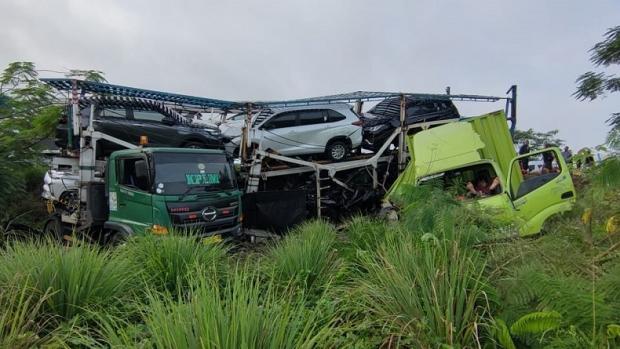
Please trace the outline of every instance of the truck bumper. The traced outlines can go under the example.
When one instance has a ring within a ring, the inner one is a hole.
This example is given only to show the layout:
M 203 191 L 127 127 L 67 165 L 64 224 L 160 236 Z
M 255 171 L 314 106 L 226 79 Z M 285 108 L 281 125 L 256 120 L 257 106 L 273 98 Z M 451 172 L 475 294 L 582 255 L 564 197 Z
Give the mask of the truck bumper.
M 216 235 L 220 235 L 224 237 L 240 236 L 241 232 L 241 224 L 239 224 L 233 227 L 212 231 L 211 231 L 199 233 L 197 236 L 200 237 L 207 237 Z
M 200 222 L 184 224 L 176 224 L 172 227 L 177 230 L 184 231 L 192 235 L 199 237 L 206 237 L 215 235 L 230 236 L 235 236 L 240 235 L 241 229 L 241 223 L 238 222 L 238 216 L 220 219 L 213 222 Z

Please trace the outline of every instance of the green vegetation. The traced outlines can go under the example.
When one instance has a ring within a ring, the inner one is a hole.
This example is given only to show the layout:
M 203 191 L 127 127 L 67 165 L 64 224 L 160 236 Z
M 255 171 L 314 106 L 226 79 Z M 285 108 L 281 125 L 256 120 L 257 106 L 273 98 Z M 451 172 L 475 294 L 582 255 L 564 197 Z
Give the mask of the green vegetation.
M 620 162 L 616 157 L 579 173 L 575 180 L 578 187 L 578 205 L 572 212 L 548 221 L 544 235 L 520 240 L 512 226 L 496 222 L 491 214 L 460 204 L 450 195 L 431 188 L 408 188 L 396 199 L 400 208 L 398 223 L 374 217 L 353 217 L 341 230 L 323 221 L 312 221 L 298 227 L 280 240 L 241 254 L 223 244 L 197 242 L 194 237 L 178 234 L 138 237 L 112 249 L 77 241 L 66 247 L 43 239 L 22 241 L 6 235 L 5 226 L 20 220 L 30 223 L 40 216 L 40 202 L 30 195 L 41 182 L 40 142 L 50 136 L 55 121 L 62 112 L 53 93 L 38 81 L 33 63 L 12 63 L 0 78 L 0 206 L 4 208 L 0 218 L 0 348 L 63 347 L 166 348 L 533 348 L 607 348 L 620 346 Z M 67 75 L 102 81 L 100 71 L 70 71 Z M 552 138 L 556 133 L 538 134 L 526 130 L 522 137 Z M 617 42 L 617 28 L 605 42 Z M 597 48 L 609 58 L 608 49 L 604 45 Z M 595 64 L 617 64 L 617 58 Z M 27 205 L 13 205 L 17 198 Z M 609 122 L 617 127 L 617 118 Z
M 446 194 L 431 188 L 410 188 L 400 198 L 400 222 L 390 222 L 377 218 L 355 217 L 341 230 L 319 220 L 303 224 L 279 241 L 247 253 L 234 253 L 222 244 L 203 244 L 185 235 L 140 237 L 110 249 L 83 243 L 63 247 L 48 241 L 10 242 L 0 253 L 0 346 L 16 348 L 36 347 L 249 348 L 349 347 L 356 348 L 480 348 L 605 348 L 620 345 L 620 206 L 620 159 L 611 159 L 581 174 L 578 207 L 572 212 L 549 222 L 545 234 L 531 239 L 514 238 L 511 227 L 496 224 L 491 217 L 474 208 L 466 208 Z
M 576 91 L 573 95 L 579 100 L 587 100 L 592 101 L 598 98 L 606 97 L 606 95 L 620 91 L 620 78 L 613 74 L 607 74 L 604 72 L 596 72 L 590 71 L 583 74 L 577 78 L 576 82 L 578 86 Z M 590 50 L 591 55 L 590 60 L 597 68 L 604 68 L 617 67 L 620 63 L 620 25 L 609 29 L 604 35 L 604 40 L 595 44 Z M 620 111 L 612 114 L 607 121 L 611 128 L 608 134 L 606 142 L 609 147 L 617 151 L 620 150 Z
M 0 205 L 3 209 L 0 215 L 0 233 L 13 233 L 7 228 L 10 224 L 23 223 L 30 225 L 42 216 L 42 208 L 35 193 L 41 185 L 41 180 L 46 169 L 42 160 L 41 151 L 48 148 L 44 141 L 52 139 L 56 124 L 63 112 L 64 96 L 57 95 L 51 88 L 40 81 L 35 65 L 31 62 L 13 62 L 8 65 L 0 75 L 0 184 Z M 71 70 L 65 75 L 95 81 L 105 81 L 101 72 L 90 70 Z M 15 205 L 15 197 L 26 198 L 19 205 Z

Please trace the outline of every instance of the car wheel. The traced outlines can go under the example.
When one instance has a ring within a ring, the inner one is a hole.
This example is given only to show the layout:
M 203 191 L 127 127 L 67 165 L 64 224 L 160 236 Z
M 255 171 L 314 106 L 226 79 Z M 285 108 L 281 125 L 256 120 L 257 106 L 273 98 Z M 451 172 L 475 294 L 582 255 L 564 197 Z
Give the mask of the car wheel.
M 326 149 L 326 153 L 328 158 L 333 161 L 340 161 L 346 158 L 348 150 L 348 147 L 346 142 L 339 140 L 328 143 Z
M 207 148 L 207 147 L 204 143 L 196 142 L 186 142 L 188 143 L 184 143 L 183 146 L 185 148 L 200 149 Z

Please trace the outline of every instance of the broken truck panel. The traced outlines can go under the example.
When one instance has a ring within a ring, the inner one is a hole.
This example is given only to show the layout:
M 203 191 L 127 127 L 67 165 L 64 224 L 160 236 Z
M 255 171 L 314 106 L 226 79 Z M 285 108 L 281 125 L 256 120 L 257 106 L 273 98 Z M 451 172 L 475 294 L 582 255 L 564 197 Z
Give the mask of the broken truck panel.
M 575 201 L 575 190 L 567 167 L 559 149 L 551 148 L 517 157 L 503 112 L 492 113 L 423 131 L 407 138 L 411 154 L 411 161 L 392 187 L 388 196 L 396 194 L 406 185 L 417 185 L 430 180 L 440 183 L 444 188 L 454 190 L 461 199 L 465 200 L 470 193 L 463 187 L 467 183 L 476 183 L 482 179 L 490 182 L 496 177 L 500 186 L 482 196 L 478 195 L 471 197 L 471 201 L 486 209 L 494 211 L 500 220 L 509 220 L 517 222 L 521 236 L 538 233 L 546 220 L 551 216 L 571 209 Z M 519 161 L 525 157 L 539 155 L 545 152 L 549 157 L 554 159 L 545 170 L 538 173 L 522 173 Z
M 481 160 L 481 156 L 479 150 L 485 146 L 480 137 L 474 130 L 471 124 L 467 123 L 451 123 L 422 132 L 412 138 L 413 144 L 411 151 L 413 155 L 415 167 L 415 172 L 418 177 L 426 176 L 430 174 L 437 173 L 464 163 L 472 163 Z
M 506 122 L 506 116 L 504 112 L 500 110 L 480 116 L 467 119 L 467 122 L 471 124 L 473 128 L 480 136 L 485 145 L 480 151 L 482 159 L 492 159 L 496 163 L 503 174 L 508 174 L 511 160 L 517 155 L 511 135 Z M 516 188 L 522 179 L 521 174 L 519 171 L 512 174 L 512 185 Z

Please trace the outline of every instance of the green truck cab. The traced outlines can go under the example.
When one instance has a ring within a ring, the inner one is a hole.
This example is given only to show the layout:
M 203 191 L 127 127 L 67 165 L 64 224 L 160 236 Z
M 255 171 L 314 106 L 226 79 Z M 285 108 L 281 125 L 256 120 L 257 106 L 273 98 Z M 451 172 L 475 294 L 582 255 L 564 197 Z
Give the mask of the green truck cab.
M 545 221 L 551 216 L 571 209 L 576 199 L 575 191 L 571 176 L 559 148 L 549 148 L 523 155 L 517 156 L 507 124 L 505 114 L 499 111 L 424 130 L 407 138 L 411 159 L 407 167 L 391 188 L 390 195 L 395 194 L 405 183 L 418 185 L 431 181 L 451 192 L 459 199 L 472 204 L 476 203 L 485 209 L 494 212 L 499 220 L 516 222 L 522 237 L 540 232 Z M 545 164 L 543 168 L 531 172 L 526 165 L 529 159 L 543 157 Z M 481 186 L 485 189 L 483 196 L 474 188 L 475 195 L 469 188 Z
M 104 229 L 125 236 L 148 233 L 157 234 L 166 234 L 171 230 L 186 231 L 197 236 L 226 235 L 235 235 L 240 232 L 241 222 L 241 192 L 238 188 L 232 161 L 220 150 L 174 148 L 136 148 L 113 152 L 108 159 L 105 182 L 109 214 L 104 224 Z

